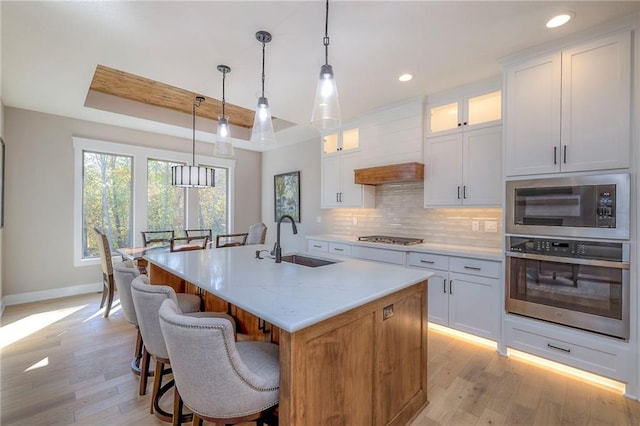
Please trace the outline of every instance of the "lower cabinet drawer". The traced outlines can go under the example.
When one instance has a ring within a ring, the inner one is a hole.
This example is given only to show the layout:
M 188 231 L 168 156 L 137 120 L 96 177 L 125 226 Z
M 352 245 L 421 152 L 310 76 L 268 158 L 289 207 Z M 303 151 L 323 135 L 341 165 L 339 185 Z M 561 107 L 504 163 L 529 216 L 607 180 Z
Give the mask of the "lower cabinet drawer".
M 607 337 L 594 336 L 592 341 L 587 337 L 582 341 L 561 339 L 557 337 L 551 337 L 552 333 L 546 333 L 542 330 L 529 330 L 519 326 L 510 324 L 507 320 L 506 327 L 506 340 L 507 346 L 554 361 L 617 380 L 626 382 L 628 378 L 627 369 L 627 358 L 628 349 L 623 346 L 627 343 L 610 341 Z
M 403 251 L 390 250 L 359 246 L 352 246 L 351 255 L 356 258 L 400 265 L 406 265 L 406 253 Z
M 328 252 L 328 242 L 324 241 L 313 240 L 309 240 L 308 243 L 308 251 L 327 252 Z
M 428 253 L 414 252 L 408 252 L 408 266 L 412 266 L 422 268 L 434 269 L 443 270 L 448 270 L 449 266 L 449 257 L 445 255 L 432 254 Z
M 451 272 L 455 272 L 474 275 L 495 278 L 499 278 L 501 274 L 501 262 L 480 259 L 456 257 L 449 257 L 449 267 Z
M 346 244 L 336 243 L 330 242 L 328 247 L 328 251 L 331 253 L 347 256 L 351 256 L 351 251 L 352 249 L 350 245 Z

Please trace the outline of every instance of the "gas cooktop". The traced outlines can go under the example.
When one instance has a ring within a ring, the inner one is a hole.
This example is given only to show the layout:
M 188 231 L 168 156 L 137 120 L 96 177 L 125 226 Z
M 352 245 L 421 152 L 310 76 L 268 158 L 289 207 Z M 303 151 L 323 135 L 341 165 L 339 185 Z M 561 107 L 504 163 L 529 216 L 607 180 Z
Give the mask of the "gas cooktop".
M 402 245 L 411 245 L 423 243 L 424 239 L 413 238 L 397 237 L 389 236 L 373 235 L 371 236 L 364 236 L 358 237 L 358 241 L 372 242 L 389 244 Z

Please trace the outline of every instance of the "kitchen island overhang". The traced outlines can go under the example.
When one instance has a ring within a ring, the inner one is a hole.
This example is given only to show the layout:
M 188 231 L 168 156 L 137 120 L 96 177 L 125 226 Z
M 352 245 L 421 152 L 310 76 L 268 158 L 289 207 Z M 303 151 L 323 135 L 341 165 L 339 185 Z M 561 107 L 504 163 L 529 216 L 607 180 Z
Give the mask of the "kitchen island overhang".
M 179 291 L 194 287 L 258 318 L 258 326 L 266 330 L 265 322 L 275 326 L 279 332 L 270 334 L 280 345 L 281 386 L 280 391 L 280 420 L 282 425 L 323 424 L 338 419 L 340 424 L 406 424 L 427 402 L 427 280 L 432 274 L 428 272 L 340 257 L 324 256 L 338 262 L 315 268 L 285 262 L 277 264 L 271 258 L 255 259 L 255 252 L 268 247 L 260 245 L 151 255 L 144 258 L 150 262 L 150 277 L 153 284 L 169 284 Z

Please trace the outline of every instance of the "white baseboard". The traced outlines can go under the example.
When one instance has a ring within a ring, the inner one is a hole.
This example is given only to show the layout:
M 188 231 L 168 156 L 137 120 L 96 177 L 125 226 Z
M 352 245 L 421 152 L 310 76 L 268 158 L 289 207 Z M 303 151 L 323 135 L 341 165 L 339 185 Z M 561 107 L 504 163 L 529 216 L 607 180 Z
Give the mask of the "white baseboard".
M 21 304 L 52 299 L 102 291 L 102 282 L 93 283 L 73 286 L 55 289 L 8 295 L 2 297 L 1 306 L 3 311 L 5 306 Z

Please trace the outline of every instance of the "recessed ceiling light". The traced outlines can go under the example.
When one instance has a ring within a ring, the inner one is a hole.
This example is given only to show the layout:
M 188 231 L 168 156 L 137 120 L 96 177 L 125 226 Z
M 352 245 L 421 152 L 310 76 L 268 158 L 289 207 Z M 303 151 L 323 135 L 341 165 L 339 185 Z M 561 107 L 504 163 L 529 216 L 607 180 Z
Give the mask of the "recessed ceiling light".
M 555 28 L 561 26 L 565 24 L 570 20 L 571 20 L 575 13 L 571 12 L 563 12 L 559 14 L 558 14 L 552 18 L 546 23 L 546 27 L 549 28 Z
M 413 76 L 411 74 L 407 73 L 400 75 L 398 79 L 402 82 L 406 82 L 412 80 Z

